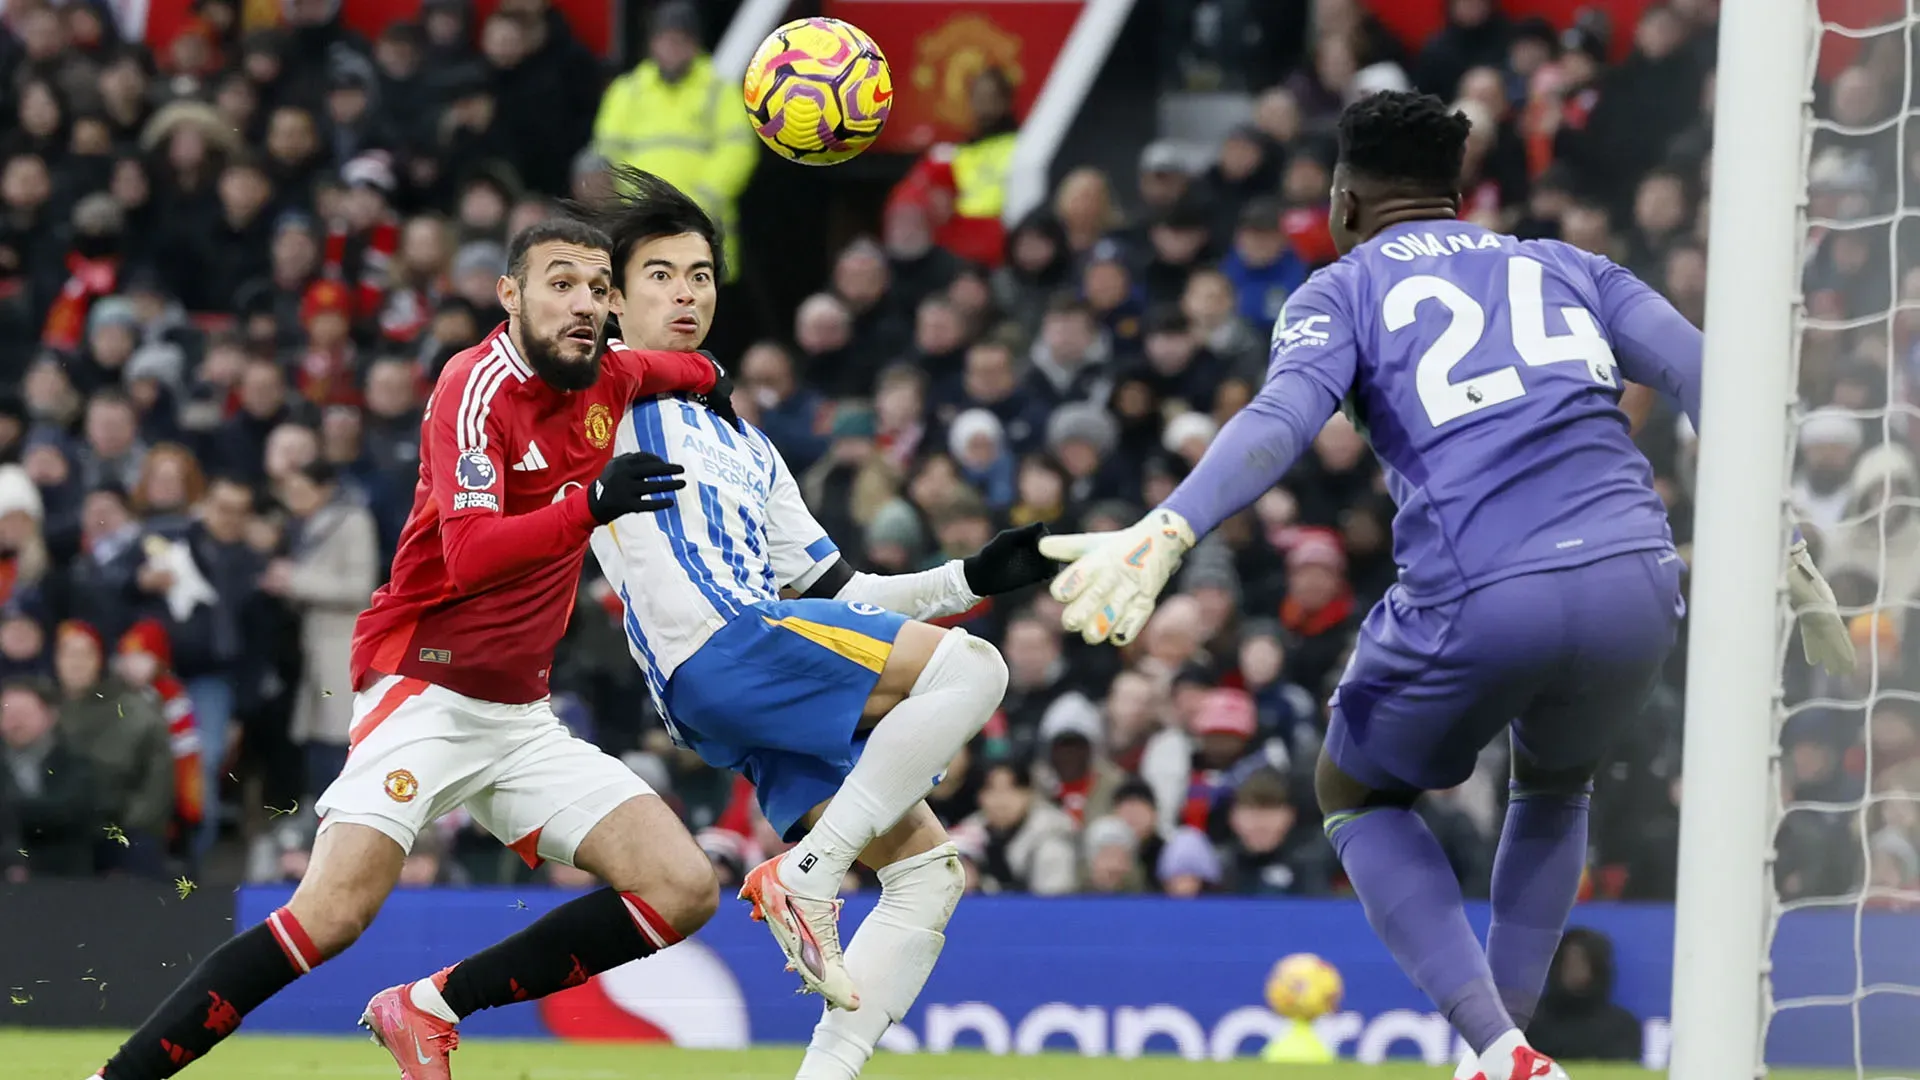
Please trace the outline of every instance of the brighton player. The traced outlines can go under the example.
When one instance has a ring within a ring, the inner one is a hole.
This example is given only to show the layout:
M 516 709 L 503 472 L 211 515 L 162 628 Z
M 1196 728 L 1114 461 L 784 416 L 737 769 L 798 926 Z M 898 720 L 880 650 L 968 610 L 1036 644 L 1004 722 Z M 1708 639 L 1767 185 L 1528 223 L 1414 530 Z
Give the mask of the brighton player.
M 1523 1038 L 1576 894 L 1586 856 L 1589 783 L 1616 730 L 1639 711 L 1671 646 L 1682 609 L 1680 569 L 1664 510 L 1618 406 L 1622 376 L 1674 395 L 1697 426 L 1702 336 L 1664 300 L 1614 263 L 1558 242 L 1524 242 L 1458 221 L 1457 183 L 1470 121 L 1429 96 L 1388 91 L 1358 101 L 1342 115 L 1330 221 L 1341 258 L 1292 295 L 1275 329 L 1268 380 L 1253 402 L 1226 425 L 1187 481 L 1136 526 L 1108 535 L 1048 538 L 1041 550 L 1074 562 L 1054 580 L 1065 626 L 1092 641 L 1131 641 L 1184 553 L 1202 536 L 1276 484 L 1342 401 L 1371 440 L 1399 509 L 1393 528 L 1399 581 L 1365 619 L 1351 662 L 1337 689 L 1315 783 L 1328 834 L 1378 936 L 1474 1051 L 1460 1075 L 1499 1080 L 1565 1075 Z M 1513 794 L 1494 865 L 1491 930 L 1483 952 L 1464 914 L 1460 890 L 1441 847 L 1411 808 L 1421 792 L 1464 783 L 1485 744 L 1512 728 Z M 1848 670 L 1853 650 L 1824 583 L 1797 542 L 1789 571 L 1808 660 Z
M 620 762 L 565 731 L 548 704 L 547 672 L 571 611 L 590 533 L 601 523 L 670 507 L 679 469 L 647 453 L 613 454 L 613 427 L 633 399 L 663 391 L 713 389 L 719 368 L 694 352 L 635 352 L 602 339 L 613 289 L 606 235 L 578 221 L 556 218 L 515 236 L 497 294 L 509 320 L 446 365 L 423 418 L 420 480 L 388 582 L 357 623 L 352 650 L 353 723 L 348 764 L 318 802 L 322 819 L 308 871 L 288 904 L 212 952 L 99 1072 L 109 1080 L 161 1080 L 202 1056 L 272 994 L 350 945 L 372 920 L 396 882 L 418 831 L 458 805 L 531 864 L 545 858 L 587 868 L 613 887 L 565 903 L 515 935 L 414 991 L 401 987 L 374 998 L 364 1019 L 410 1080 L 445 1079 L 456 1015 L 551 993 L 677 941 L 703 924 L 717 905 L 717 884 L 708 862 L 671 810 Z
M 676 738 L 716 767 L 736 769 L 752 780 L 769 823 L 797 847 L 751 871 L 740 894 L 767 923 L 805 985 L 829 1002 L 798 1073 L 801 1080 L 847 1080 L 858 1075 L 885 1031 L 911 1007 L 943 947 L 945 927 L 965 887 L 957 850 L 923 798 L 1001 702 L 1008 671 L 995 648 L 960 629 L 942 629 L 917 620 L 963 612 L 985 597 L 1041 583 L 1059 567 L 1037 552 L 1042 526 L 1004 531 L 976 555 L 919 573 L 879 576 L 855 572 L 807 510 L 793 474 L 764 434 L 749 426 L 733 427 L 697 404 L 667 398 L 636 404 L 618 426 L 616 449 L 660 454 L 684 466 L 688 489 L 672 509 L 620 519 L 595 532 L 592 550 L 624 603 L 630 648 Z M 604 218 L 621 272 L 623 331 L 636 343 L 673 350 L 695 349 L 711 325 L 715 302 L 714 226 L 698 206 L 662 180 L 636 174 L 622 184 L 634 193 Z M 856 859 L 877 871 L 880 898 L 841 955 L 837 924 L 840 882 Z

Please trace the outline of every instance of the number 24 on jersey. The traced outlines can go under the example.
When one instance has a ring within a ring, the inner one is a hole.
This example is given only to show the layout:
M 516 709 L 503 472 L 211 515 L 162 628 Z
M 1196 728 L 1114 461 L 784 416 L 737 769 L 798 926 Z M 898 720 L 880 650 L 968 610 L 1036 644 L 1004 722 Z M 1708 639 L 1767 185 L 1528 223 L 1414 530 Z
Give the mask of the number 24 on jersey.
M 1430 300 L 1439 302 L 1451 316 L 1447 326 L 1418 359 L 1415 369 L 1416 392 L 1434 427 L 1526 395 L 1517 366 L 1506 366 L 1454 383 L 1451 371 L 1480 343 L 1486 332 L 1486 310 L 1458 285 L 1435 275 L 1416 275 L 1399 281 L 1383 298 L 1383 315 L 1388 332 L 1400 331 L 1414 322 L 1419 305 Z M 1508 302 L 1513 350 L 1528 368 L 1574 362 L 1585 364 L 1594 383 L 1617 388 L 1616 360 L 1588 310 L 1570 305 L 1559 309 L 1569 332 L 1553 335 L 1546 330 L 1542 264 L 1530 257 L 1513 256 L 1508 264 Z

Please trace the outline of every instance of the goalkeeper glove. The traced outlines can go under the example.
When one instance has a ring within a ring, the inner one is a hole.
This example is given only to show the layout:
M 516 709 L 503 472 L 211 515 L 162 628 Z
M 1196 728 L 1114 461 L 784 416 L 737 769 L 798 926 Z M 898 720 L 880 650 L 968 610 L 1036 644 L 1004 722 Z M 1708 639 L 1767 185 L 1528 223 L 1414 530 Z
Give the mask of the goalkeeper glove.
M 606 524 L 628 514 L 655 512 L 672 507 L 673 499 L 666 494 L 685 487 L 685 481 L 677 478 L 684 468 L 647 452 L 633 452 L 613 457 L 587 491 L 588 507 L 591 515 L 598 524 Z
M 1110 533 L 1076 534 L 1044 537 L 1039 544 L 1040 554 L 1071 564 L 1057 575 L 1050 590 L 1054 598 L 1066 605 L 1061 622 L 1066 630 L 1079 632 L 1089 645 L 1106 640 L 1123 647 L 1135 638 L 1153 612 L 1157 598 L 1187 551 L 1196 543 L 1192 528 L 1180 515 L 1160 508 L 1129 528 Z
M 1831 588 L 1814 564 L 1804 539 L 1797 539 L 1788 550 L 1787 582 L 1791 603 L 1798 620 L 1804 654 L 1808 662 L 1835 674 L 1845 674 L 1854 670 L 1857 662 L 1856 653 L 1848 628 L 1838 612 L 1836 598 Z
M 999 532 L 976 554 L 963 560 L 962 567 L 968 588 L 976 597 L 986 597 L 1015 591 L 1045 580 L 1053 575 L 1059 566 L 1041 554 L 1040 547 L 1048 533 L 1045 524 L 1037 522 Z

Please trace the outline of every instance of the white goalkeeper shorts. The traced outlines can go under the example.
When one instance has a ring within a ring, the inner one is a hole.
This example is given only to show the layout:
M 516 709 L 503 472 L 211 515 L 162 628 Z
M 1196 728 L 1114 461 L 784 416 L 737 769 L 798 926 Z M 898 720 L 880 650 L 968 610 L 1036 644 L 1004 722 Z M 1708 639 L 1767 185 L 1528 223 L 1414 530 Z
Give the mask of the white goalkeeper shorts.
M 533 867 L 547 860 L 571 866 L 578 846 L 594 826 L 626 800 L 654 791 L 619 760 L 567 731 L 546 699 L 526 704 L 500 704 L 472 698 L 419 679 L 388 675 L 355 696 L 349 756 L 342 772 L 319 799 L 320 830 L 345 822 L 367 826 L 384 833 L 410 852 L 419 833 L 440 817 L 459 807 Z

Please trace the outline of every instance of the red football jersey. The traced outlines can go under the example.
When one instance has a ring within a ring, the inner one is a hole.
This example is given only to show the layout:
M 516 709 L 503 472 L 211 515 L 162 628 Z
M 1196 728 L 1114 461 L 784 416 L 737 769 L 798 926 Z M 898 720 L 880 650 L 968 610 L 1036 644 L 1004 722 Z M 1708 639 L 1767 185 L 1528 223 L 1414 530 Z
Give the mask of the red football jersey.
M 422 457 L 414 504 L 401 536 L 388 581 L 356 623 L 350 666 L 356 691 L 390 673 L 412 677 L 482 700 L 512 705 L 546 697 L 553 652 L 569 621 L 588 540 L 595 525 L 587 506 L 586 489 L 610 460 L 614 432 L 623 411 L 638 397 L 679 390 L 701 391 L 712 387 L 712 365 L 696 353 L 637 352 L 611 340 L 596 384 L 582 391 L 558 391 L 536 375 L 515 349 L 503 323 L 482 342 L 452 358 L 439 377 L 422 422 Z

